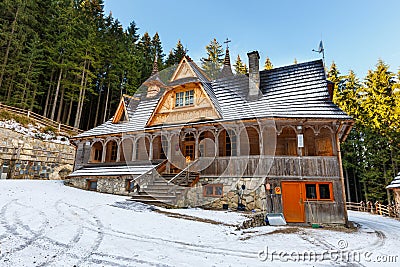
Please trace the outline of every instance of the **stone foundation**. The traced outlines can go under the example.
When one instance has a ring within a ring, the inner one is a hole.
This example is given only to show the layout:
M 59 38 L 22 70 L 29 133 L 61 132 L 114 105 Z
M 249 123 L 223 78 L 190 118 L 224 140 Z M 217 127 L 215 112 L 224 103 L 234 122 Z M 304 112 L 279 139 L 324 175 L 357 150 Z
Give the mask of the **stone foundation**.
M 113 194 L 120 195 L 128 195 L 129 193 L 126 189 L 126 182 L 127 178 L 122 177 L 108 178 L 100 178 L 96 177 L 97 183 L 97 192 Z M 88 190 L 88 180 L 90 180 L 94 178 L 92 177 L 80 177 L 78 178 L 70 178 L 65 181 L 65 184 L 74 187 L 82 189 Z
M 178 202 L 178 207 L 202 207 L 212 209 L 223 209 L 223 205 L 226 204 L 229 209 L 237 210 L 239 204 L 244 205 L 245 209 L 249 211 L 254 210 L 258 211 L 265 210 L 266 200 L 266 196 L 263 184 L 264 178 L 243 178 L 221 177 L 219 178 L 201 178 L 198 184 L 194 187 L 188 190 L 186 197 L 182 197 Z M 220 197 L 210 197 L 204 196 L 204 184 L 223 184 L 223 195 Z M 245 190 L 240 189 L 242 185 L 245 185 Z

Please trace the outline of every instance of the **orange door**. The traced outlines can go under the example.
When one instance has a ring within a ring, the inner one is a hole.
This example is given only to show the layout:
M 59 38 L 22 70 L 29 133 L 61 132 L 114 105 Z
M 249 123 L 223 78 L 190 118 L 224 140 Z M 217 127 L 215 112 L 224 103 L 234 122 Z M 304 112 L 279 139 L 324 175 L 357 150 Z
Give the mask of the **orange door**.
M 282 200 L 283 210 L 284 216 L 287 222 L 304 222 L 304 205 L 302 193 L 302 184 L 297 182 L 282 182 Z

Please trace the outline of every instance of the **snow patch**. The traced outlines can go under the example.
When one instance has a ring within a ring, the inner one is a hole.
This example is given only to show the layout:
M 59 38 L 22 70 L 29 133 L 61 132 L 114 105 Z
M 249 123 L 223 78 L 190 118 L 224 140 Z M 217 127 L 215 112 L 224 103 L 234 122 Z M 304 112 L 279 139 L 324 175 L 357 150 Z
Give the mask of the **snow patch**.
M 13 120 L 0 121 L 0 127 L 3 128 L 12 130 L 16 132 L 33 138 L 40 139 L 44 141 L 60 144 L 70 145 L 69 139 L 67 137 L 63 136 L 58 136 L 51 132 L 46 132 L 44 133 L 40 130 L 44 128 L 45 127 L 36 125 L 30 124 L 29 123 L 27 127 L 25 127 L 19 123 L 12 119 Z

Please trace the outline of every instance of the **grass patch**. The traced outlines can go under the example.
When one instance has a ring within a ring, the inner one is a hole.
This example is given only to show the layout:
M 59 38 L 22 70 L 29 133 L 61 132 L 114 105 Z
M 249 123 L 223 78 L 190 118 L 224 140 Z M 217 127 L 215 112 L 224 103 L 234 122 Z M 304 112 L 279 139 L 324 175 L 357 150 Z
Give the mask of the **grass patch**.
M 9 111 L 5 110 L 0 110 L 0 120 L 6 121 L 7 120 L 13 120 L 25 127 L 29 126 L 27 125 L 34 122 L 32 120 L 26 116 L 22 115 L 19 115 Z
M 47 133 L 51 134 L 56 135 L 57 129 L 51 126 L 46 126 L 42 128 L 41 131 L 43 133 Z

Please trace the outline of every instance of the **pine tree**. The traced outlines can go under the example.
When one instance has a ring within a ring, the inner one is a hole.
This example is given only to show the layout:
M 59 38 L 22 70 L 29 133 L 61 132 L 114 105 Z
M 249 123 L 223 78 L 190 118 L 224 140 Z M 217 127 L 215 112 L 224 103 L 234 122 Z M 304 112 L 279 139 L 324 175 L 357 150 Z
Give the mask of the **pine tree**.
M 165 63 L 166 67 L 172 66 L 179 63 L 186 54 L 185 48 L 183 46 L 180 40 L 178 40 L 178 42 L 175 48 L 169 52 L 168 58 L 167 59 Z
M 350 199 L 358 201 L 362 199 L 372 201 L 391 202 L 391 193 L 385 189 L 399 169 L 400 156 L 397 149 L 400 145 L 400 139 L 397 102 L 397 84 L 394 79 L 394 75 L 386 64 L 379 60 L 375 70 L 370 70 L 365 79 L 364 83 L 360 83 L 352 70 L 345 76 L 341 76 L 335 64 L 330 67 L 329 78 L 337 83 L 334 101 L 341 108 L 354 117 L 356 121 L 354 126 L 346 141 L 342 146 L 343 164 L 345 179 L 348 184 L 347 189 Z M 353 185 L 357 189 L 352 189 Z
M 218 75 L 222 67 L 224 58 L 224 52 L 222 47 L 215 38 L 206 46 L 207 57 L 205 58 L 201 58 L 202 67 L 205 72 L 207 73 L 210 78 L 215 79 Z
M 238 55 L 234 65 L 235 70 L 236 74 L 247 74 L 248 72 L 248 70 L 246 64 L 243 63 L 239 55 Z
M 152 39 L 151 44 L 152 42 L 152 51 L 153 59 L 154 61 L 154 57 L 157 56 L 158 68 L 160 70 L 164 69 L 163 68 L 163 63 L 165 55 L 163 52 L 163 48 L 162 47 L 160 38 L 158 34 L 158 32 L 156 32 Z
M 138 48 L 141 54 L 141 70 L 142 68 L 141 75 L 141 82 L 143 82 L 149 78 L 151 74 L 154 57 L 151 39 L 148 33 L 146 32 L 140 39 L 138 43 Z
M 273 65 L 270 60 L 268 56 L 265 61 L 264 68 L 265 70 L 269 70 L 273 69 Z

